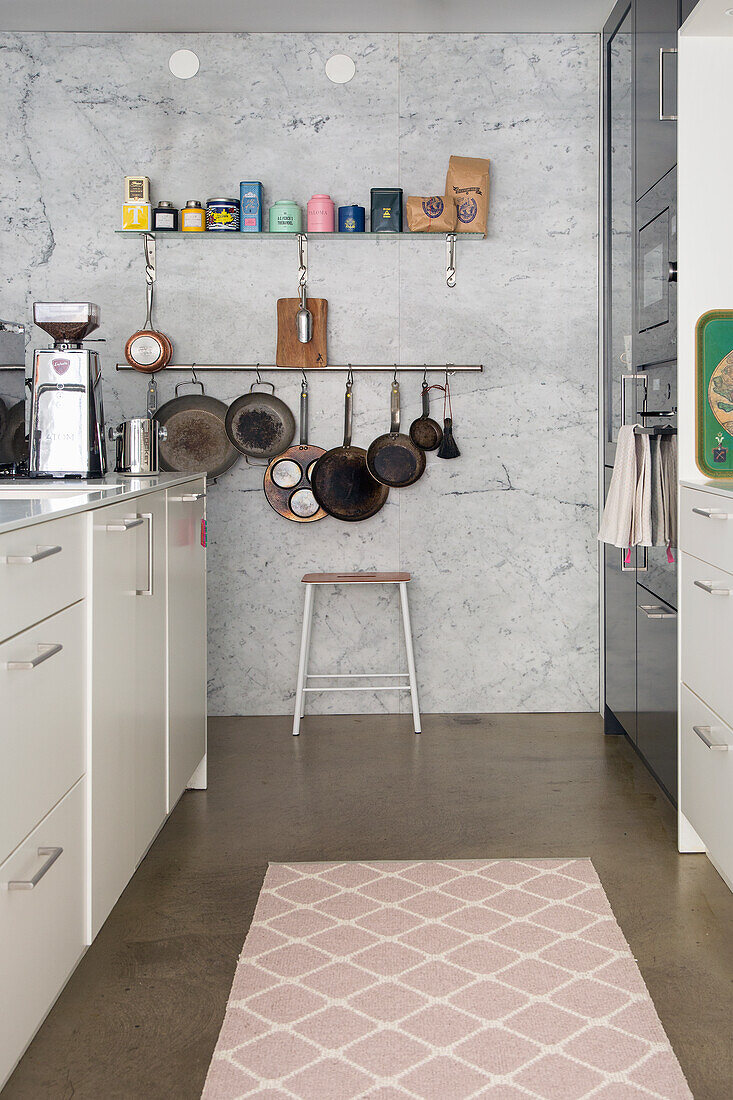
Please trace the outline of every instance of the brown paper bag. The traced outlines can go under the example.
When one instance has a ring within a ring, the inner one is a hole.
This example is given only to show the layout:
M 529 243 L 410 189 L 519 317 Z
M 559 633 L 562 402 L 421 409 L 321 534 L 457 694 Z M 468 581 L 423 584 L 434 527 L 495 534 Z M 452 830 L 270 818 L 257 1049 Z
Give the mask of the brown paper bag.
M 456 232 L 469 232 L 486 234 L 489 203 L 489 160 L 456 156 L 451 156 L 446 181 L 446 195 L 454 197 L 457 208 L 457 221 Z
M 431 196 L 427 197 L 409 196 L 407 200 L 406 210 L 408 229 L 413 232 L 452 232 L 456 230 L 457 217 L 456 204 L 452 198 L 444 196 Z

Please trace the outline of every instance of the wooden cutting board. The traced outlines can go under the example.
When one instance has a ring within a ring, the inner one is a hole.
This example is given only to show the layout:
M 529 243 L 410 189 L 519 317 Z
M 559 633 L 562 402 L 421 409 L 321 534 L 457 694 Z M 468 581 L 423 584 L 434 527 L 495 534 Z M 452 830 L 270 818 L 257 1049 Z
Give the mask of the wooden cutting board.
M 297 298 L 285 298 L 277 300 L 277 317 L 278 325 L 276 359 L 276 365 L 282 367 L 318 368 L 327 366 L 327 313 L 328 303 L 326 299 L 308 298 L 307 305 L 313 316 L 313 335 L 311 341 L 305 344 L 298 341 L 296 330 L 296 317 L 301 301 Z

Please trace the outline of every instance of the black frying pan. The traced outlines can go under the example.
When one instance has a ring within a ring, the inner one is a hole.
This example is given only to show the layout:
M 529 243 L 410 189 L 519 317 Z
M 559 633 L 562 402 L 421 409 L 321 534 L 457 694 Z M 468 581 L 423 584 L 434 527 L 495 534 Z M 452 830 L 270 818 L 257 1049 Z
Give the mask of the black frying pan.
M 365 520 L 376 514 L 384 506 L 390 490 L 371 476 L 366 464 L 366 450 L 351 445 L 352 423 L 352 396 L 351 383 L 347 382 L 345 402 L 345 428 L 343 445 L 327 451 L 317 462 L 311 475 L 311 484 L 316 501 L 327 513 L 340 520 L 350 522 Z
M 230 443 L 225 429 L 226 405 L 219 400 L 205 394 L 203 383 L 198 381 L 190 383 L 179 383 L 175 388 L 175 398 L 165 403 L 157 410 L 155 417 L 159 424 L 167 428 L 167 438 L 159 442 L 159 458 L 161 469 L 167 471 L 206 472 L 208 477 L 216 478 L 230 468 L 239 459 L 239 451 Z M 178 392 L 182 385 L 200 385 L 202 394 L 179 396 Z
M 429 396 L 429 385 L 425 380 L 422 385 L 422 415 L 413 421 L 409 430 L 410 440 L 424 451 L 433 451 L 439 447 L 443 438 L 443 430 L 437 422 L 430 417 Z
M 279 398 L 274 396 L 274 384 L 266 382 L 254 382 L 250 388 L 250 392 L 234 400 L 227 410 L 225 423 L 226 431 L 230 441 L 240 452 L 249 457 L 270 460 L 289 448 L 295 433 L 295 420 L 289 407 Z M 268 394 L 254 391 L 257 385 L 271 386 L 272 393 Z
M 409 486 L 416 482 L 424 473 L 426 465 L 425 452 L 406 435 L 400 432 L 400 395 L 399 384 L 395 378 L 391 387 L 391 423 L 389 432 L 378 437 L 371 444 L 368 450 L 366 460 L 369 472 L 378 481 L 385 485 L 396 488 Z

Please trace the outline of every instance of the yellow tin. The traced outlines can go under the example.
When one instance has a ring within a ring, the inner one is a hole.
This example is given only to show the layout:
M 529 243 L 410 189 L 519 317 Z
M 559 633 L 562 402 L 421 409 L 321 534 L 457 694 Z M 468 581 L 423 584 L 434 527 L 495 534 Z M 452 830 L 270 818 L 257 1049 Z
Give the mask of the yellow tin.
M 206 231 L 206 212 L 201 204 L 196 200 L 189 200 L 181 210 L 181 230 L 184 232 L 202 232 Z
M 122 214 L 122 229 L 145 232 L 152 230 L 152 207 L 149 202 L 123 203 Z

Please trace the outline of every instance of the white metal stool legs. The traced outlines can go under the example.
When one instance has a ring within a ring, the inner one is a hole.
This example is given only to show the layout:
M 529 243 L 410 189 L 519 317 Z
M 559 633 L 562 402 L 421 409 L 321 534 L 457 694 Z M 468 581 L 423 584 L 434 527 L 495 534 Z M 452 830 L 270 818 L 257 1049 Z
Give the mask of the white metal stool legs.
M 414 733 L 421 734 L 421 727 L 416 672 L 413 648 L 411 626 L 406 583 L 402 581 L 399 585 L 405 642 L 410 688 L 410 693 L 414 723 Z
M 310 636 L 314 590 L 314 585 L 309 583 L 305 587 L 305 599 L 300 652 L 292 733 L 296 737 L 300 732 L 300 722 L 304 707 L 304 694 L 303 689 L 305 684 Z
M 306 648 L 301 709 L 301 718 L 305 716 L 307 694 L 306 689 L 308 681 L 308 671 L 310 663 L 310 654 L 312 631 L 314 614 L 315 592 L 315 586 L 312 586 L 312 596 L 309 609 L 307 609 L 307 622 L 308 626 L 306 640 Z

